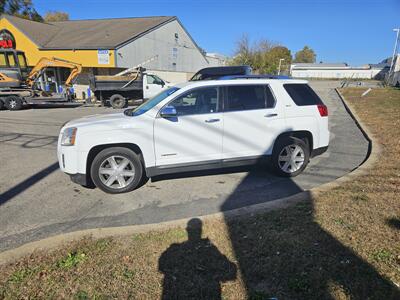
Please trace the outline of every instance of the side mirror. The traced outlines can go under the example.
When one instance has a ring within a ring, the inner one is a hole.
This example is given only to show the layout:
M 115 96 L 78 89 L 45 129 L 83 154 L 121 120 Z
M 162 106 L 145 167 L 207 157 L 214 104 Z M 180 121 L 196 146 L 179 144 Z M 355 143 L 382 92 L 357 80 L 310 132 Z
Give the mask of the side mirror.
M 164 118 L 168 118 L 175 117 L 177 116 L 177 112 L 175 108 L 176 107 L 170 106 L 165 106 L 160 112 L 160 116 Z

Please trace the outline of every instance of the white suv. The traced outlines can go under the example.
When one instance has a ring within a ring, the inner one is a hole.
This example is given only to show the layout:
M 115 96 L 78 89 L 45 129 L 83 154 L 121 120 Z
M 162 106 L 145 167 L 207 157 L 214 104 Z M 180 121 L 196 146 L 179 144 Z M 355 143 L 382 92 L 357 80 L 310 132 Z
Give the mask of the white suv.
M 71 176 L 72 181 L 84 185 L 94 184 L 107 193 L 121 193 L 131 191 L 138 187 L 145 178 L 163 174 L 251 164 L 256 163 L 267 157 L 277 174 L 284 176 L 296 176 L 304 170 L 310 158 L 326 151 L 329 142 L 328 119 L 327 107 L 305 81 L 290 79 L 270 79 L 252 76 L 238 76 L 227 80 L 217 80 L 189 82 L 167 89 L 135 109 L 128 109 L 120 113 L 90 116 L 68 122 L 61 130 L 58 143 L 58 157 L 61 170 Z

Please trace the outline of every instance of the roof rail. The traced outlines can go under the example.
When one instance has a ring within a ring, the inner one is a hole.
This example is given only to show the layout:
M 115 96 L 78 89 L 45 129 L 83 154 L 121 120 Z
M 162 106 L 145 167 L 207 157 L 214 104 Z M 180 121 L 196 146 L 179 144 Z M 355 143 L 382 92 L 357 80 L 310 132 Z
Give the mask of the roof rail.
M 241 79 L 291 79 L 291 77 L 282 75 L 274 75 L 268 74 L 264 74 L 262 75 L 227 75 L 219 77 L 218 80 L 222 80 Z

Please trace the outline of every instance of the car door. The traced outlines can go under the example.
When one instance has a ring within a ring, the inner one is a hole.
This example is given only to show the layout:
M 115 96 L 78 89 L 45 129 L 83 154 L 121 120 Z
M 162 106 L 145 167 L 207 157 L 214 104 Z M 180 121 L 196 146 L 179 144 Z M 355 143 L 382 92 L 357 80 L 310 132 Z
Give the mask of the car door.
M 284 119 L 270 88 L 267 84 L 244 84 L 242 85 L 233 85 L 225 87 L 224 118 L 223 157 L 226 160 L 233 159 L 252 158 L 272 153 L 272 147 L 277 134 L 284 127 Z
M 155 153 L 157 166 L 161 166 L 179 164 L 194 164 L 215 163 L 220 162 L 222 155 L 222 138 L 223 122 L 221 110 L 222 102 L 219 87 L 202 87 L 188 91 L 171 101 L 168 105 L 174 107 L 177 112 L 177 116 L 164 118 L 159 116 L 155 119 L 154 132 Z
M 152 75 L 146 74 L 144 82 L 144 86 L 143 95 L 145 99 L 149 99 L 160 93 L 164 88 L 165 87 L 165 83 L 158 77 L 154 75 Z

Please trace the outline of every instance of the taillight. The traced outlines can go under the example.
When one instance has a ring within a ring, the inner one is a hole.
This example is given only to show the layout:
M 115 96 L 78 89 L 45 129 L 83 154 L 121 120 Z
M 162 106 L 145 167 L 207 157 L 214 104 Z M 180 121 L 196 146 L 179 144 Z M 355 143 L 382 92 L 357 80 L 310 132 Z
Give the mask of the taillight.
M 323 104 L 319 104 L 318 106 L 317 104 L 317 107 L 321 117 L 325 117 L 328 116 L 328 110 L 327 106 Z

